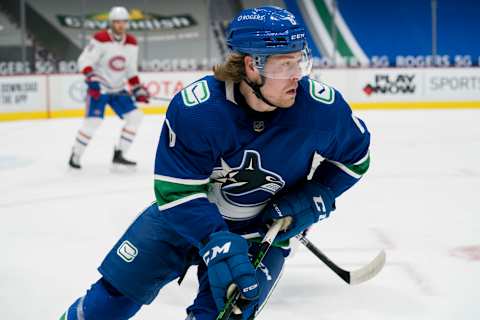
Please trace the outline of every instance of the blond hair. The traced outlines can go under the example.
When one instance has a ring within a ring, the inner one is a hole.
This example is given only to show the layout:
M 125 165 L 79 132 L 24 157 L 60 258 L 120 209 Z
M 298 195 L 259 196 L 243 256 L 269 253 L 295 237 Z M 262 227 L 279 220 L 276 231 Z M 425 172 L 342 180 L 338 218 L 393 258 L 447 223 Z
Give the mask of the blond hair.
M 213 67 L 213 71 L 215 78 L 221 81 L 231 81 L 235 83 L 239 83 L 246 77 L 245 70 L 244 59 L 245 55 L 238 53 L 231 53 L 228 57 L 225 63 L 221 64 L 218 64 Z

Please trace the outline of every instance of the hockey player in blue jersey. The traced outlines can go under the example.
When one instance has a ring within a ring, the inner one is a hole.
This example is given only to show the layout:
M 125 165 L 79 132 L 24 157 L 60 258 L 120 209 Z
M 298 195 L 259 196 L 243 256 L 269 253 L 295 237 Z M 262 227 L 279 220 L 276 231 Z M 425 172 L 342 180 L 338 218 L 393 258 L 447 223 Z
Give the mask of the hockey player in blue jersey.
M 207 76 L 191 84 L 174 97 L 169 106 L 156 153 L 154 186 L 156 201 L 142 212 L 108 254 L 99 268 L 102 278 L 92 285 L 85 295 L 74 302 L 62 317 L 66 319 L 129 319 L 145 304 L 150 304 L 165 284 L 181 277 L 190 266 L 197 265 L 199 287 L 197 296 L 187 311 L 187 319 L 210 320 L 215 318 L 224 305 L 229 285 L 236 284 L 242 292 L 241 314 L 233 315 L 237 319 L 253 319 L 265 303 L 278 280 L 289 251 L 288 240 L 320 220 L 327 218 L 335 208 L 335 200 L 358 181 L 368 168 L 370 135 L 364 123 L 354 115 L 340 93 L 327 85 L 308 78 L 311 62 L 304 29 L 288 11 L 275 7 L 263 7 L 243 10 L 230 24 L 226 40 L 232 52 L 226 62 L 214 68 L 214 76 Z M 257 270 L 253 268 L 249 257 L 260 248 L 257 242 L 245 239 L 247 234 L 263 234 L 271 222 L 287 216 L 292 218 L 291 224 L 278 234 L 274 247 L 270 249 Z

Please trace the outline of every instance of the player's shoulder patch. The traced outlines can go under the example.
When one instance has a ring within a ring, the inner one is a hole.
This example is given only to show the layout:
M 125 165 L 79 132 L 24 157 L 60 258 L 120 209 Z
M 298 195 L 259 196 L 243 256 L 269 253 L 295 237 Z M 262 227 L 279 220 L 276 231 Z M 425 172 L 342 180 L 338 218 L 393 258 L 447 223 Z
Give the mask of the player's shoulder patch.
M 197 105 L 206 101 L 210 98 L 210 91 L 207 80 L 201 80 L 191 84 L 185 88 L 181 92 L 183 102 L 186 106 L 191 107 Z
M 128 34 L 126 34 L 125 44 L 136 45 L 137 45 L 137 40 L 135 36 L 131 34 L 126 33 Z
M 94 37 L 94 39 L 100 42 L 110 42 L 111 40 L 111 38 L 107 30 L 103 29 L 105 30 L 101 30 L 95 33 L 93 37 Z
M 313 79 L 308 79 L 309 83 L 309 93 L 313 99 L 320 102 L 324 104 L 333 104 L 335 100 L 335 91 L 333 88 Z

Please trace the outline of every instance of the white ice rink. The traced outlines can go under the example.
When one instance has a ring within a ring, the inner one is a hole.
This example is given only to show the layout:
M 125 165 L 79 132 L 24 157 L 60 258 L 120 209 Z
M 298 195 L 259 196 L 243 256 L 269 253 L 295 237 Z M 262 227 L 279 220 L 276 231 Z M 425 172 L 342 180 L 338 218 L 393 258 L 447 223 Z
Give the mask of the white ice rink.
M 266 308 L 257 319 L 374 320 L 396 319 L 425 320 L 480 319 L 480 110 L 445 110 L 441 111 L 371 111 L 358 113 L 366 122 L 372 133 L 372 166 L 365 178 L 337 201 L 337 210 L 329 219 L 318 224 L 310 235 L 310 239 L 337 263 L 346 268 L 356 268 L 369 261 L 383 248 L 387 250 L 387 265 L 377 277 L 359 286 L 349 286 L 303 248 L 288 262 L 284 276 Z M 68 171 L 66 165 L 71 145 L 81 119 L 0 123 L 0 319 L 55 319 L 100 276 L 95 267 L 137 214 L 153 200 L 153 160 L 163 116 L 148 116 L 128 157 L 139 160 L 139 169 L 134 173 L 111 173 L 110 161 L 121 123 L 117 118 L 108 118 L 85 153 L 82 172 Z M 153 304 L 142 309 L 134 319 L 185 319 L 184 308 L 192 301 L 196 290 L 193 268 L 180 288 L 174 283 L 165 288 Z M 472 247 L 469 254 L 459 248 Z

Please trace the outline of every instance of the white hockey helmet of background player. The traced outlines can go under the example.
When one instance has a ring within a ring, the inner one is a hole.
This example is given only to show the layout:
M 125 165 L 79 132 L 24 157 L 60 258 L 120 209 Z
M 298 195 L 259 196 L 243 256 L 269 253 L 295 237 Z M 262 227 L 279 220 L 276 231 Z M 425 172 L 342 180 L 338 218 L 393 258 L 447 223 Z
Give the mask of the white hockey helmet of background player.
M 129 15 L 128 11 L 125 7 L 117 6 L 116 7 L 112 7 L 110 11 L 108 17 L 108 21 L 109 19 L 110 23 L 113 21 L 128 21 L 129 19 Z

